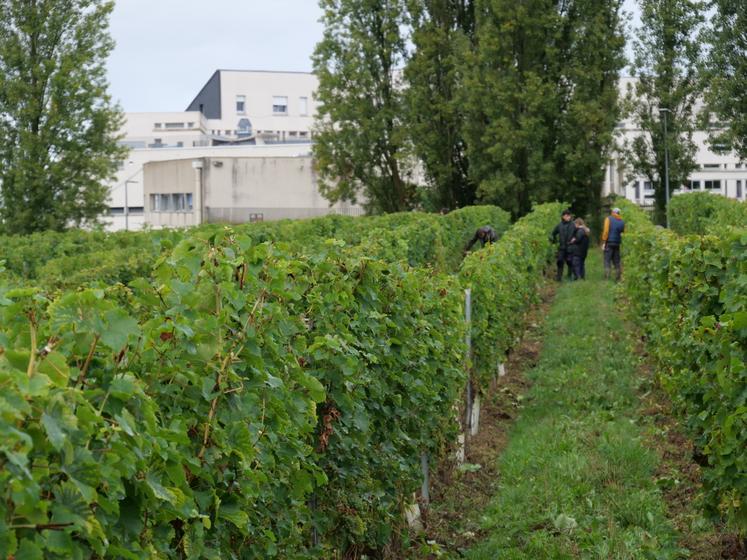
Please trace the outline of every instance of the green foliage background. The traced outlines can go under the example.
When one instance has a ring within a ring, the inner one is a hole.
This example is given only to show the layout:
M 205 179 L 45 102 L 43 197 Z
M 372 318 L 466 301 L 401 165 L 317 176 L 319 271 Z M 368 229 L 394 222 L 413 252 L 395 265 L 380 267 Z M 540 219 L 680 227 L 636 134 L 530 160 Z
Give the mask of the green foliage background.
M 747 466 L 747 335 L 747 224 L 744 220 L 731 229 L 719 227 L 716 235 L 681 235 L 653 226 L 639 208 L 626 201 L 620 201 L 628 226 L 624 243 L 626 274 L 625 285 L 635 312 L 646 332 L 650 349 L 659 363 L 661 380 L 684 414 L 694 437 L 697 450 L 706 457 L 708 464 L 704 477 L 711 512 L 725 517 L 744 534 L 747 530 L 747 482 L 743 475 Z M 701 202 L 703 207 L 689 215 L 702 215 L 709 211 L 710 199 L 722 197 L 683 195 L 681 209 L 693 210 Z M 705 225 L 695 220 L 681 222 L 679 227 L 697 230 Z M 740 202 L 728 201 L 738 207 Z
M 14 258 L 0 285 L 0 555 L 21 558 L 326 558 L 377 551 L 406 536 L 403 509 L 421 484 L 420 457 L 425 452 L 436 461 L 451 450 L 459 427 L 454 411 L 467 381 L 463 289 L 468 281 L 478 293 L 490 291 L 490 277 L 502 268 L 518 270 L 505 277 L 530 281 L 510 308 L 517 315 L 531 302 L 547 251 L 546 223 L 558 208 L 539 209 L 492 246 L 469 256 L 461 275 L 451 274 L 466 237 L 489 218 L 501 234 L 509 225 L 505 211 L 479 206 L 441 217 L 411 213 L 360 220 L 338 218 L 127 235 L 73 234 L 47 238 L 49 254 L 24 270 Z M 64 276 L 87 259 L 116 249 L 124 253 L 147 253 L 148 272 L 135 278 L 113 277 L 128 284 L 95 281 L 96 266 L 81 286 L 67 287 Z M 490 310 L 490 324 L 472 323 L 474 340 L 493 340 L 503 352 L 510 346 L 521 318 Z M 480 305 L 507 305 L 507 293 L 493 278 L 492 288 L 505 294 L 494 302 L 485 297 Z M 494 357 L 475 353 L 475 370 L 488 372 L 481 362 Z M 17 237 L 6 239 L 23 251 L 34 244 Z M 521 259 L 500 259 L 524 246 Z M 332 233 L 349 236 L 350 242 L 327 237 Z M 92 242 L 92 252 L 81 252 L 87 238 Z

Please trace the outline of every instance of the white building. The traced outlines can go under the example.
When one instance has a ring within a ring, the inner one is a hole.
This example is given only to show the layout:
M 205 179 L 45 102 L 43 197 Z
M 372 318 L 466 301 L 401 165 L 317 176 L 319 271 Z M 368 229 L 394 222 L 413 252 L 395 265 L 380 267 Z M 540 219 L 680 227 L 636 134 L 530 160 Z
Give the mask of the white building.
M 288 218 L 308 218 L 328 214 L 361 215 L 363 211 L 362 207 L 343 202 L 330 206 L 319 192 L 316 174 L 310 154 L 291 154 L 289 149 L 285 155 L 278 155 L 280 146 L 257 146 L 237 147 L 214 148 L 209 157 L 179 159 L 146 163 L 144 167 L 145 203 L 145 221 L 152 227 L 179 227 L 197 225 L 203 223 L 240 223 Z
M 708 131 L 696 131 L 693 137 L 697 150 L 695 158 L 698 168 L 691 174 L 688 186 L 670 184 L 672 195 L 693 190 L 706 191 L 741 200 L 747 199 L 747 163 L 741 161 L 735 153 L 722 154 L 711 151 L 708 144 Z M 643 133 L 630 119 L 625 119 L 618 125 L 616 141 L 618 148 L 612 155 L 607 167 L 603 195 L 617 194 L 641 205 L 648 206 L 653 205 L 654 191 L 649 179 L 641 176 L 631 178 L 631 172 L 626 167 L 620 148 Z M 625 96 L 630 88 L 634 87 L 635 80 L 631 78 L 623 78 L 620 84 L 621 96 Z
M 225 149 L 245 147 L 241 157 L 292 157 L 310 154 L 313 121 L 316 110 L 313 94 L 317 86 L 316 77 L 311 73 L 226 70 L 217 70 L 183 112 L 126 113 L 122 144 L 130 148 L 129 156 L 122 162 L 116 178 L 110 188 L 110 215 L 108 219 L 110 229 L 141 229 L 146 222 L 147 206 L 144 195 L 144 164 L 151 162 L 200 158 L 225 155 Z

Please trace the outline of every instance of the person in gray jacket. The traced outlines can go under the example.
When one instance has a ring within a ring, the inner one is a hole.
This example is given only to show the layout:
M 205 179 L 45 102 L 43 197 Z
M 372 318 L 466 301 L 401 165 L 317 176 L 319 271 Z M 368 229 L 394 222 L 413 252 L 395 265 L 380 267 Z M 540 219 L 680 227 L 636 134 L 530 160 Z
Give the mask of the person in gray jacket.
M 568 277 L 572 277 L 572 267 L 570 246 L 576 230 L 576 226 L 572 219 L 571 211 L 566 209 L 562 212 L 561 221 L 553 230 L 550 237 L 551 241 L 558 244 L 558 249 L 556 262 L 557 266 L 557 270 L 556 281 L 562 281 L 564 267 L 568 267 Z
M 477 229 L 474 236 L 469 242 L 463 251 L 465 254 L 471 249 L 473 245 L 479 241 L 481 243 L 481 247 L 484 247 L 486 243 L 492 243 L 497 242 L 498 236 L 495 230 L 491 227 L 486 225 Z

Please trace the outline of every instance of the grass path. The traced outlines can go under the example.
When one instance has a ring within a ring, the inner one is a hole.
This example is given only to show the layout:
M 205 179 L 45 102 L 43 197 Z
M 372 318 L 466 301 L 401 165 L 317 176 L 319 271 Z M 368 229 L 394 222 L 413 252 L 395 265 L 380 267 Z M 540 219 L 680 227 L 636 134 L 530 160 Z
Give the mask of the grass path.
M 638 414 L 640 377 L 637 371 L 639 359 L 633 352 L 634 335 L 615 308 L 614 285 L 602 280 L 597 253 L 589 255 L 589 280 L 561 286 L 544 327 L 544 344 L 538 365 L 527 374 L 534 384 L 525 399 L 526 405 L 511 433 L 507 448 L 498 460 L 500 476 L 497 493 L 482 520 L 490 537 L 465 555 L 472 560 L 519 559 L 676 559 L 688 556 L 677 544 L 677 535 L 667 518 L 665 502 L 654 480 L 658 457 L 645 443 L 647 427 Z

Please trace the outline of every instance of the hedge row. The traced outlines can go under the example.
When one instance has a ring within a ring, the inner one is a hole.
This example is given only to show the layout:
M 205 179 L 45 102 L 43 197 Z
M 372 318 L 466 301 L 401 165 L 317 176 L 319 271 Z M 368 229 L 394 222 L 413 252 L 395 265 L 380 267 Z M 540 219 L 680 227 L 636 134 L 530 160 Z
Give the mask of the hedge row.
M 366 244 L 369 256 L 386 260 L 405 259 L 412 266 L 429 266 L 440 269 L 455 270 L 461 259 L 463 247 L 478 227 L 489 224 L 500 234 L 510 226 L 509 214 L 495 206 L 479 206 L 461 209 L 444 216 L 420 213 L 406 213 L 360 218 L 333 215 L 306 220 L 287 220 L 237 226 L 231 230 L 252 238 L 255 243 L 270 241 L 285 245 L 289 251 L 297 254 L 312 253 L 320 249 L 328 238 L 337 238 L 352 247 Z M 108 233 L 76 230 L 64 233 L 50 232 L 24 236 L 0 236 L 7 273 L 18 284 L 40 285 L 54 289 L 70 289 L 85 285 L 107 285 L 119 282 L 126 284 L 135 278 L 147 275 L 158 259 L 171 250 L 176 243 L 198 231 L 214 234 L 223 230 L 225 226 L 213 224 L 190 230 L 168 230 Z
M 324 252 L 301 259 L 226 231 L 216 235 L 199 234 L 181 242 L 149 279 L 133 281 L 130 288 L 69 292 L 50 302 L 36 289 L 10 290 L 2 293 L 0 395 L 0 555 L 33 558 L 140 558 L 147 556 L 170 558 L 329 558 L 337 551 L 382 547 L 401 524 L 402 500 L 419 487 L 420 452 L 437 455 L 455 429 L 451 409 L 464 383 L 462 301 L 454 278 L 347 254 L 331 243 Z M 314 547 L 313 530 L 321 537 Z
M 707 458 L 708 466 L 704 471 L 709 509 L 727 518 L 744 533 L 747 529 L 747 415 L 747 230 L 728 230 L 717 236 L 679 236 L 669 231 L 651 226 L 642 212 L 630 204 L 625 204 L 624 214 L 632 226 L 625 237 L 626 288 L 634 309 L 647 334 L 649 346 L 660 367 L 662 383 L 684 413 L 695 440 L 697 450 Z
M 466 383 L 462 284 L 459 276 L 408 266 L 398 251 L 391 262 L 369 257 L 370 246 L 362 240 L 356 250 L 329 239 L 305 256 L 277 244 L 259 243 L 243 230 L 222 228 L 196 231 L 158 261 L 151 275 L 104 289 L 85 289 L 49 296 L 38 288 L 0 288 L 0 451 L 0 557 L 33 558 L 335 558 L 383 549 L 403 527 L 403 507 L 420 485 L 420 454 L 440 458 L 454 441 L 458 425 L 452 410 Z M 522 269 L 510 278 L 536 284 L 529 272 L 539 275 L 541 246 L 546 248 L 547 230 L 560 210 L 544 206 L 493 246 L 468 258 L 462 275 L 479 295 L 489 280 L 477 270 L 479 265 Z M 518 318 L 501 312 L 503 308 L 486 312 L 496 319 L 488 325 L 474 324 L 473 337 L 486 339 L 516 328 Z M 520 259 L 534 258 L 535 269 L 516 259 L 498 259 L 502 251 L 521 251 Z M 484 298 L 476 307 L 508 305 L 506 301 Z
M 689 234 L 701 235 L 710 233 L 718 235 L 730 227 L 747 228 L 747 204 L 734 199 L 706 192 L 694 192 L 675 196 L 671 199 L 669 211 L 671 228 L 677 233 L 684 235 Z
M 505 361 L 506 353 L 514 344 L 523 327 L 523 316 L 528 307 L 537 300 L 542 275 L 553 254 L 553 247 L 549 239 L 549 233 L 559 220 L 563 205 L 558 203 L 540 205 L 530 214 L 522 218 L 495 244 L 464 259 L 460 272 L 462 284 L 472 289 L 473 312 L 472 325 L 473 363 L 476 381 L 483 386 L 496 374 L 498 364 Z

